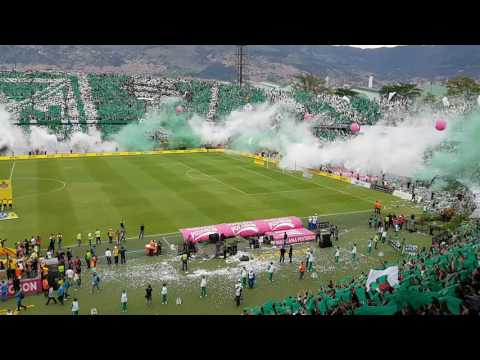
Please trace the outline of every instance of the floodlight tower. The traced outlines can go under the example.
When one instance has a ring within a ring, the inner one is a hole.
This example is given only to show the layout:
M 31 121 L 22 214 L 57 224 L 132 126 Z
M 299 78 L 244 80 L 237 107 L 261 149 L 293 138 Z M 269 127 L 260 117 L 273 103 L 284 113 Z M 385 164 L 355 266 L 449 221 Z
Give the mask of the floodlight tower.
M 242 88 L 243 84 L 247 77 L 246 66 L 247 68 L 247 46 L 243 45 L 238 45 L 236 48 L 236 61 L 237 81 L 238 85 Z

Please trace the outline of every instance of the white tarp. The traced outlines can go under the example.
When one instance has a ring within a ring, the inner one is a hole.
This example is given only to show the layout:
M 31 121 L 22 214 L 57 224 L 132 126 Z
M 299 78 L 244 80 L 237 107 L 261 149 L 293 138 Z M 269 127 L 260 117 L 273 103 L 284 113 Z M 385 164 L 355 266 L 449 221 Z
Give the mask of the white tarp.
M 392 195 L 400 198 L 404 200 L 411 200 L 412 198 L 412 194 L 410 193 L 404 192 L 399 190 L 395 190 Z
M 370 189 L 371 185 L 370 183 L 359 180 L 353 179 L 352 177 L 351 182 L 351 183 L 355 185 L 362 186 L 362 187 Z
M 398 266 L 392 266 L 384 270 L 375 270 L 371 269 L 368 276 L 366 284 L 367 291 L 371 290 L 370 289 L 370 284 L 374 283 L 377 279 L 385 275 L 387 275 L 387 280 L 390 285 L 392 287 L 398 284 L 399 284 L 398 276 L 398 272 L 399 272 Z

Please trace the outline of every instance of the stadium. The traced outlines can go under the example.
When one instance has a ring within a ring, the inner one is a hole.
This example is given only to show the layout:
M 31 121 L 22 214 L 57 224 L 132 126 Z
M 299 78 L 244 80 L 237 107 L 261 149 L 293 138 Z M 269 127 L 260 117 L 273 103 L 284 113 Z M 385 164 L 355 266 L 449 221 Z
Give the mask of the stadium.
M 0 270 L 1 292 L 0 315 L 122 315 L 462 315 L 479 313 L 480 253 L 478 138 L 480 131 L 480 93 L 433 95 L 406 83 L 382 87 L 377 97 L 327 84 L 307 86 L 313 75 L 294 78 L 292 87 L 266 87 L 239 77 L 236 82 L 121 74 L 9 70 L 0 72 Z

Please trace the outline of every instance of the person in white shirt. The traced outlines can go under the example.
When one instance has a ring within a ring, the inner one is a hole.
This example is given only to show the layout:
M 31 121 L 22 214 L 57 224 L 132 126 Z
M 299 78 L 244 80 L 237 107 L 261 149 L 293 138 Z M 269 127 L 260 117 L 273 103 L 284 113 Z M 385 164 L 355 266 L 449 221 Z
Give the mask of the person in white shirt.
M 240 306 L 240 303 L 242 291 L 242 287 L 240 279 L 239 279 L 237 283 L 235 285 L 235 299 L 237 307 Z
M 78 290 L 81 286 L 81 279 L 79 273 L 75 272 L 74 276 L 74 280 L 73 278 L 75 285 L 76 283 L 76 289 L 74 290 Z
M 356 245 L 354 242 L 351 253 L 352 255 L 352 261 L 354 261 L 356 257 L 357 249 Z
M 6 315 L 14 315 L 13 311 L 11 309 L 7 309 Z
M 273 278 L 274 268 L 273 262 L 271 262 L 268 267 L 267 271 L 269 275 L 269 281 L 272 282 L 273 282 Z
M 122 312 L 127 312 L 127 308 L 128 298 L 126 290 L 123 290 L 122 295 L 121 293 L 121 298 Z
M 167 304 L 167 294 L 168 292 L 166 284 L 164 283 L 162 288 L 161 290 L 162 300 L 162 304 Z
M 386 243 L 385 242 L 387 238 L 387 231 L 384 230 L 381 235 L 382 241 L 382 243 Z
M 79 304 L 77 298 L 74 298 L 72 304 L 72 315 L 79 315 Z
M 74 274 L 75 274 L 73 270 L 73 269 L 70 268 L 66 270 L 66 275 L 68 280 L 72 285 L 74 278 Z
M 307 270 L 308 272 L 312 272 L 313 270 L 313 265 L 314 259 L 313 250 L 310 250 L 308 254 L 308 265 Z
M 201 289 L 201 295 L 200 297 L 202 298 L 207 296 L 207 280 L 205 275 L 203 275 L 201 279 L 200 285 Z
M 336 247 L 335 256 L 335 262 L 337 263 L 339 262 L 340 250 L 338 246 Z
M 305 255 L 305 264 L 307 269 L 309 268 L 310 256 L 310 252 L 311 254 L 310 248 L 308 248 Z
M 105 256 L 107 260 L 108 265 L 111 265 L 112 263 L 112 253 L 110 249 L 108 247 L 105 252 Z

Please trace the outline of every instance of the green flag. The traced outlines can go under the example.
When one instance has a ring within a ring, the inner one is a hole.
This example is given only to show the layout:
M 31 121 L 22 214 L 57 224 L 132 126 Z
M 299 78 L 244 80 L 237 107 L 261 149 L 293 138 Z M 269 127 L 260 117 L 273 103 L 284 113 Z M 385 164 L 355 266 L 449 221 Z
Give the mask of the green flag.
M 376 306 L 371 306 L 365 305 L 355 310 L 354 315 L 394 315 L 397 311 L 398 313 L 398 308 L 396 304 L 390 304 L 392 305 Z

